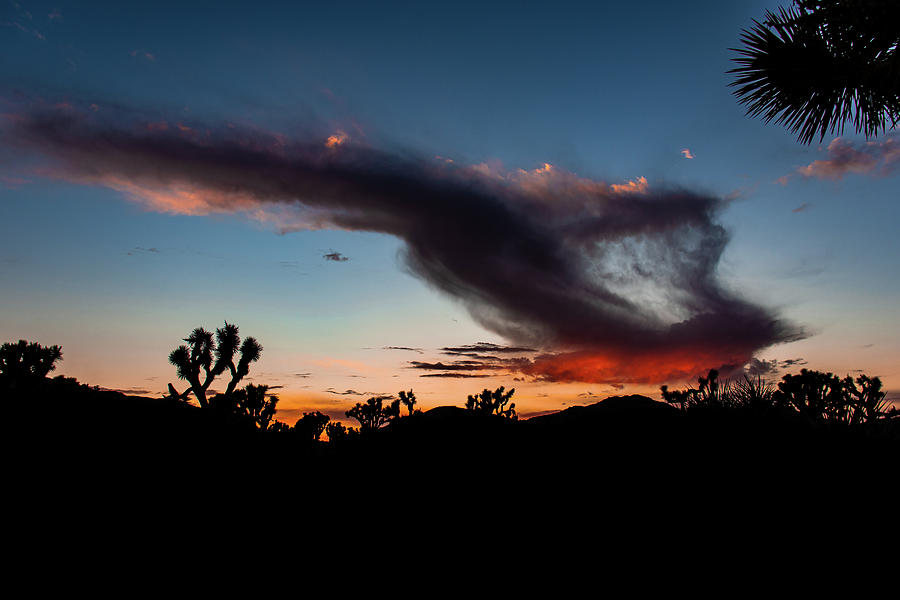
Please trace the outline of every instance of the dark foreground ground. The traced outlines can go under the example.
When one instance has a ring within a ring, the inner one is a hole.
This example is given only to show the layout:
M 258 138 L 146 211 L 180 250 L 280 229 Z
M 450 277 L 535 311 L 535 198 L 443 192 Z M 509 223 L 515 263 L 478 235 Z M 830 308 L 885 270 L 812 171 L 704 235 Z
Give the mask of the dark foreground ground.
M 643 396 L 611 397 L 599 403 L 520 421 L 476 414 L 449 405 L 400 419 L 374 434 L 336 443 L 306 441 L 291 433 L 250 431 L 182 402 L 130 396 L 82 387 L 71 390 L 4 399 L 3 443 L 8 473 L 45 481 L 66 481 L 69 491 L 94 486 L 138 485 L 161 489 L 171 486 L 228 485 L 270 491 L 297 492 L 307 499 L 337 493 L 406 495 L 432 490 L 464 495 L 475 489 L 518 490 L 533 495 L 596 493 L 622 494 L 624 485 L 659 488 L 659 496 L 677 507 L 680 490 L 816 484 L 877 476 L 896 481 L 900 443 L 896 429 L 851 429 L 810 422 L 798 414 L 770 411 L 682 411 Z
M 578 557 L 596 562 L 604 555 L 689 565 L 729 559 L 735 548 L 763 559 L 797 544 L 836 546 L 837 534 L 896 539 L 895 491 L 900 444 L 895 432 L 838 429 L 810 422 L 796 415 L 702 411 L 691 414 L 642 396 L 613 397 L 596 404 L 517 422 L 446 406 L 403 418 L 375 434 L 338 444 L 306 442 L 291 434 L 248 431 L 184 403 L 74 387 L 66 393 L 3 397 L 3 486 L 6 539 L 37 560 L 52 553 L 93 561 L 95 541 L 101 540 L 106 558 L 141 546 L 159 561 L 195 561 L 191 544 L 217 549 L 244 560 L 263 561 L 289 547 L 339 566 L 347 552 L 424 563 L 442 555 L 490 570 L 536 557 Z M 227 571 L 235 558 L 217 565 Z M 118 559 L 133 564 L 129 554 Z

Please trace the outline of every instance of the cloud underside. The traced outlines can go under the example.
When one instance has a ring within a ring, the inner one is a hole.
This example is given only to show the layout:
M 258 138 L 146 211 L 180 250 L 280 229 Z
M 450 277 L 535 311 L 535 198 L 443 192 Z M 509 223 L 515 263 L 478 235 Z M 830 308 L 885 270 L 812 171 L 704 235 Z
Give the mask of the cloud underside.
M 95 112 L 25 110 L 11 121 L 10 138 L 51 160 L 44 173 L 73 182 L 110 187 L 155 210 L 183 214 L 241 213 L 274 225 L 283 232 L 323 228 L 377 232 L 395 236 L 404 242 L 403 261 L 410 272 L 441 292 L 462 301 L 477 322 L 522 349 L 540 351 L 515 369 L 549 381 L 658 382 L 693 376 L 709 368 L 744 364 L 761 348 L 800 337 L 801 333 L 765 308 L 742 299 L 719 284 L 715 272 L 729 236 L 715 220 L 722 200 L 683 189 L 653 189 L 645 180 L 617 186 L 577 176 L 548 165 L 532 171 L 500 171 L 483 165 L 467 166 L 346 143 L 336 146 L 227 127 L 161 128 L 115 118 L 101 120 Z M 446 351 L 498 352 L 488 347 L 460 347 Z

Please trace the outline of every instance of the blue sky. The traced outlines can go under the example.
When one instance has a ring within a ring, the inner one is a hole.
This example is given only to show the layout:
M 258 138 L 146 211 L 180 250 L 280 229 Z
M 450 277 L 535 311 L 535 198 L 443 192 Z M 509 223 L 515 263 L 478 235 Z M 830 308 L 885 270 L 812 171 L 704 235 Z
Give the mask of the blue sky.
M 0 7 L 0 112 L 13 115 L 25 102 L 66 103 L 197 128 L 227 122 L 298 138 L 343 134 L 353 143 L 508 171 L 538 169 L 544 164 L 594 180 L 618 185 L 644 177 L 651 188 L 685 188 L 728 200 L 718 217 L 732 236 L 717 269 L 723 285 L 801 325 L 810 335 L 804 340 L 763 349 L 758 359 L 805 359 L 809 367 L 845 374 L 860 369 L 883 378 L 890 389 L 900 390 L 898 197 L 890 133 L 871 146 L 851 134 L 842 139 L 849 153 L 876 153 L 881 163 L 837 162 L 841 141 L 802 146 L 783 128 L 746 117 L 728 89 L 730 61 L 742 30 L 777 2 L 607 3 L 305 3 L 105 3 L 5 1 Z M 420 379 L 407 361 L 438 357 L 440 347 L 511 340 L 473 321 L 465 306 L 409 273 L 398 255 L 404 242 L 384 234 L 330 229 L 280 234 L 275 226 L 236 214 L 194 216 L 157 212 L 113 189 L 45 176 L 41 159 L 0 143 L 0 335 L 5 341 L 23 338 L 62 345 L 66 356 L 59 371 L 93 384 L 160 393 L 175 375 L 165 356 L 194 326 L 217 327 L 224 318 L 263 341 L 264 357 L 252 373 L 282 388 L 296 410 L 360 400 L 326 391 L 392 392 L 413 386 L 426 400 L 461 403 L 476 388 L 509 382 L 513 375 L 458 381 Z M 577 402 L 620 388 L 598 383 L 548 383 L 526 379 L 517 383 L 524 406 L 535 411 Z M 381 350 L 385 345 L 418 348 L 424 353 Z M 322 259 L 332 251 L 348 257 L 344 263 Z M 627 388 L 653 392 L 657 383 Z

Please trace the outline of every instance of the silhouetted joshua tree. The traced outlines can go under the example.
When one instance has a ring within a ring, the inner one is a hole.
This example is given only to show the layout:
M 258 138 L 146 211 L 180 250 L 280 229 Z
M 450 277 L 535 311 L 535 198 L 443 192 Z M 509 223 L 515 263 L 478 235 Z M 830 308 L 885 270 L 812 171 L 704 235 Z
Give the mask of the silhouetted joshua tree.
M 492 392 L 486 388 L 478 395 L 469 395 L 466 404 L 467 409 L 486 414 L 496 414 L 513 420 L 517 420 L 517 415 L 515 409 L 515 403 L 510 404 L 508 408 L 505 408 L 516 390 L 514 388 L 504 393 L 505 388 L 502 386 Z
M 318 441 L 321 435 L 325 430 L 330 421 L 330 417 L 318 411 L 304 413 L 294 426 L 294 431 L 305 440 L 314 441 Z
M 799 137 L 800 143 L 809 144 L 816 137 L 823 139 L 828 132 L 841 134 L 845 123 L 850 123 L 857 133 L 862 133 L 868 138 L 897 124 L 900 113 L 900 2 L 894 0 L 794 0 L 793 7 L 780 10 L 778 15 L 768 11 L 763 22 L 755 21 L 751 30 L 743 30 L 742 41 L 745 47 L 736 51 L 741 55 L 734 59 L 740 66 L 728 72 L 738 75 L 731 85 L 737 87 L 735 94 L 746 107 L 748 115 L 783 124 Z
M 399 417 L 400 411 L 400 400 L 393 400 L 389 406 L 383 406 L 383 401 L 391 397 L 373 397 L 368 399 L 365 404 L 358 403 L 351 409 L 345 412 L 346 416 L 357 420 L 360 424 L 360 429 L 362 433 L 369 433 L 377 430 L 390 422 L 395 418 Z
M 241 343 L 237 326 L 226 322 L 224 327 L 217 329 L 214 342 L 213 334 L 202 328 L 196 328 L 185 340 L 189 345 L 181 345 L 170 353 L 169 360 L 176 367 L 179 378 L 186 380 L 191 386 L 180 394 L 170 382 L 169 387 L 170 396 L 184 401 L 192 392 L 202 408 L 208 407 L 206 393 L 214 378 L 228 371 L 231 377 L 224 395 L 230 395 L 244 376 L 248 374 L 250 363 L 257 361 L 261 357 L 262 347 L 253 337 L 248 337 Z M 236 365 L 233 358 L 240 349 L 240 357 Z M 201 368 L 203 372 L 203 379 L 201 383 Z
M 398 392 L 400 403 L 407 407 L 410 417 L 414 411 L 414 407 L 416 403 L 416 399 L 412 389 L 407 392 L 403 391 Z
M 27 382 L 35 382 L 45 378 L 50 372 L 56 368 L 56 362 L 62 359 L 61 346 L 55 345 L 46 347 L 34 342 L 30 343 L 25 340 L 20 340 L 16 343 L 4 343 L 0 348 L 0 375 L 4 376 L 11 386 Z

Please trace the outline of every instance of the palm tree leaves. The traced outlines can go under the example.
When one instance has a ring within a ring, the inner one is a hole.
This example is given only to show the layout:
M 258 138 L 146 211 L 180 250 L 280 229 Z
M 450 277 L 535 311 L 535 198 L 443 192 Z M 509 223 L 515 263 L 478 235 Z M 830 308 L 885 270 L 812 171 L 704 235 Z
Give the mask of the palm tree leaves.
M 868 138 L 895 126 L 900 118 L 900 3 L 877 0 L 795 0 L 795 7 L 780 10 L 778 14 L 767 12 L 764 22 L 757 21 L 741 35 L 744 48 L 732 49 L 740 55 L 733 59 L 740 67 L 729 70 L 737 76 L 731 84 L 740 103 L 747 106 L 747 115 L 783 125 L 796 134 L 801 143 L 810 144 L 817 135 L 821 141 L 828 133 L 841 135 L 846 123 Z

